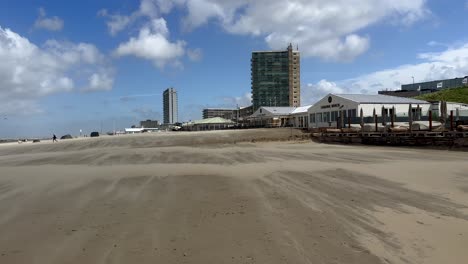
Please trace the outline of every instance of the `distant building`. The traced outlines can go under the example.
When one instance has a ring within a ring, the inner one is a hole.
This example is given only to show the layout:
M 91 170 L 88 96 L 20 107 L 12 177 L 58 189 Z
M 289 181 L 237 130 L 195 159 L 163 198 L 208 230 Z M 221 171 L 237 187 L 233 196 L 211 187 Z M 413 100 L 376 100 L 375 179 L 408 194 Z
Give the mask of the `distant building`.
M 401 86 L 401 90 L 408 91 L 414 91 L 435 90 L 448 89 L 461 87 L 466 86 L 468 86 L 468 76 L 464 76 L 466 77 L 459 78 L 440 80 L 425 82 L 410 84 L 406 84 Z
M 251 65 L 251 82 L 253 110 L 255 111 L 262 106 L 275 107 L 296 107 L 300 106 L 300 55 L 299 51 L 294 51 L 291 44 L 285 51 L 260 51 L 252 52 Z
M 144 121 L 140 121 L 140 127 L 145 128 L 156 128 L 160 126 L 158 125 L 160 125 L 158 120 L 146 120 Z
M 233 120 L 226 119 L 219 117 L 213 117 L 215 118 L 211 118 L 200 120 L 195 121 L 184 124 L 183 123 L 184 130 L 191 131 L 200 131 L 215 130 L 219 130 L 231 128 L 235 127 L 235 122 L 231 121 Z
M 174 124 L 178 122 L 178 101 L 177 92 L 175 88 L 169 88 L 163 92 L 163 110 L 164 124 Z
M 207 109 L 203 109 L 203 119 L 207 119 L 209 118 L 220 117 L 226 119 L 233 119 L 234 117 L 234 113 L 235 109 L 214 108 L 213 108 L 205 108 Z
M 386 95 L 393 96 L 410 98 L 418 96 L 423 94 L 435 92 L 437 90 L 433 90 L 415 91 L 397 90 L 395 91 L 378 91 L 378 94 L 382 95 Z
M 238 121 L 241 122 L 245 120 L 254 113 L 253 109 L 253 105 L 246 107 L 240 107 L 240 108 L 235 110 L 233 119 Z

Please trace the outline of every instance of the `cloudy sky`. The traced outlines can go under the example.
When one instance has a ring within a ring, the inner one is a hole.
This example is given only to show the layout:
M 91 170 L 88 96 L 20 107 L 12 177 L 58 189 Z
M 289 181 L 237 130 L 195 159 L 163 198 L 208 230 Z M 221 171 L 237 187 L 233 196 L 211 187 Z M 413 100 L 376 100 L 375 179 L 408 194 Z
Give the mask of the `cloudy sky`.
M 468 76 L 468 37 L 466 33 L 468 22 L 468 0 L 443 1 L 439 0 L 222 0 L 93 0 L 74 1 L 52 0 L 0 0 L 0 137 L 46 136 L 52 134 L 78 134 L 81 128 L 86 132 L 128 127 L 143 119 L 161 119 L 163 90 L 172 86 L 179 90 L 180 122 L 201 118 L 201 109 L 205 107 L 230 107 L 249 104 L 250 94 L 250 58 L 252 50 L 283 49 L 291 42 L 301 50 L 302 105 L 311 104 L 328 93 L 374 93 L 383 89 L 398 89 L 401 84 L 428 80 Z

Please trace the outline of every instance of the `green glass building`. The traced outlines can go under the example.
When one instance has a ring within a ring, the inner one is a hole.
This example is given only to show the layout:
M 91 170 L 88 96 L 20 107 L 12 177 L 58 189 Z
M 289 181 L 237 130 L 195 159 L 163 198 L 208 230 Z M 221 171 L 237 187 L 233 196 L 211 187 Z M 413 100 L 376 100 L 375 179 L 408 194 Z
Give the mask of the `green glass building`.
M 258 51 L 252 53 L 251 66 L 252 101 L 254 111 L 262 106 L 282 106 L 296 107 L 300 106 L 300 53 L 293 50 L 292 45 L 289 45 L 288 49 L 284 51 Z

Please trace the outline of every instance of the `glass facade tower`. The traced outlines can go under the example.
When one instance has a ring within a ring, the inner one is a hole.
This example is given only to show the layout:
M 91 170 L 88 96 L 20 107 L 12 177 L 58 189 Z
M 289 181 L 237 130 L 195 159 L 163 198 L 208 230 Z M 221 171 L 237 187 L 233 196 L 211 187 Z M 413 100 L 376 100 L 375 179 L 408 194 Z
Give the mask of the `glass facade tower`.
M 164 124 L 174 124 L 178 122 L 178 104 L 177 91 L 173 88 L 169 88 L 163 92 L 163 114 Z
M 300 106 L 300 53 L 293 50 L 291 44 L 286 51 L 267 51 L 253 52 L 251 62 L 252 102 L 255 110 L 262 106 L 287 106 L 296 107 Z

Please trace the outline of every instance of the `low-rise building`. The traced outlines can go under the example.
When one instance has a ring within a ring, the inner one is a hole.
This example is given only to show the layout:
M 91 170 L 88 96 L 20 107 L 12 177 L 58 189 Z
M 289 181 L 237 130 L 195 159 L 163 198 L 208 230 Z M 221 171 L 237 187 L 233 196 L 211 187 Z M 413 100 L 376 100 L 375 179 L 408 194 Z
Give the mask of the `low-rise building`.
M 295 107 L 261 107 L 249 117 L 249 122 L 250 126 L 259 127 L 282 127 L 291 126 L 290 120 L 292 119 L 291 113 L 297 108 Z
M 349 118 L 353 121 L 351 122 L 360 124 L 357 120 L 360 115 L 361 109 L 364 117 L 371 117 L 375 115 L 381 116 L 384 111 L 386 116 L 390 116 L 394 114 L 398 116 L 408 116 L 409 108 L 410 103 L 414 113 L 419 110 L 419 115 L 423 114 L 427 114 L 431 107 L 431 103 L 426 101 L 409 98 L 381 95 L 351 94 L 329 94 L 308 109 L 309 119 L 309 128 L 332 127 L 336 127 L 338 118 L 342 115 L 345 121 Z
M 203 119 L 213 118 L 216 117 L 220 117 L 226 119 L 233 119 L 235 115 L 234 114 L 235 109 L 217 108 L 205 108 L 207 109 L 203 109 Z
M 226 129 L 230 128 L 235 127 L 235 122 L 231 120 L 222 118 L 220 117 L 213 117 L 215 118 L 210 118 L 206 119 L 198 120 L 186 123 L 182 125 L 183 129 L 189 131 L 197 131 L 218 130 Z
M 311 105 L 306 105 L 308 106 L 304 106 L 298 107 L 291 112 L 292 122 L 293 126 L 297 128 L 308 128 L 309 126 L 309 117 L 308 110 L 313 106 Z
M 308 128 L 309 123 L 308 118 L 309 120 L 308 109 L 313 105 L 306 105 L 308 106 L 296 107 L 261 107 L 253 114 L 249 118 L 250 126 L 263 127 L 289 127 L 304 128 Z
M 160 124 L 158 120 L 147 120 L 143 121 L 140 121 L 140 127 L 145 128 L 157 128 L 161 125 Z

